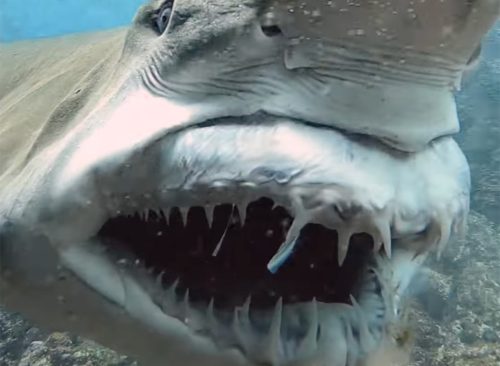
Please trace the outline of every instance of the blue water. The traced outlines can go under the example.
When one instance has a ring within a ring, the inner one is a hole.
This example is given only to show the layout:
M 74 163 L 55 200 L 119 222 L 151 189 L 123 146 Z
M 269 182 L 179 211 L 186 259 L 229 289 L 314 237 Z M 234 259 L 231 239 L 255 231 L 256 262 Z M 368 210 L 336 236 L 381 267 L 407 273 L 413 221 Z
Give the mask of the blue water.
M 6 42 L 23 39 L 47 37 L 63 34 L 110 28 L 130 23 L 137 9 L 146 0 L 22 0 L 0 0 L 0 42 Z

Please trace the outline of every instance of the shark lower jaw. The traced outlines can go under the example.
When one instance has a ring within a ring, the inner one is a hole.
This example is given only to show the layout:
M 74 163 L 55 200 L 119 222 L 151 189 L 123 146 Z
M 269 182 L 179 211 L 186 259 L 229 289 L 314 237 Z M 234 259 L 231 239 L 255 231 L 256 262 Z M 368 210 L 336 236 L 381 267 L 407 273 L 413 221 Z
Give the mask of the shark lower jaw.
M 43 229 L 60 254 L 64 265 L 100 294 L 124 309 L 129 315 L 188 349 L 190 345 L 221 366 L 227 351 L 235 352 L 238 359 L 251 364 L 288 365 L 350 365 L 376 350 L 397 311 L 399 298 L 427 252 L 442 248 L 453 231 L 457 231 L 463 223 L 468 209 L 468 183 L 467 164 L 452 139 L 437 141 L 425 151 L 409 154 L 397 152 L 369 139 L 347 136 L 337 131 L 307 126 L 284 120 L 265 125 L 217 125 L 188 129 L 168 136 L 148 147 L 124 156 L 101 159 L 87 175 L 71 176 L 63 168 L 58 172 L 44 206 L 48 209 L 41 217 Z
M 137 318 L 163 333 L 196 343 L 195 338 L 209 343 L 207 358 L 218 352 L 233 350 L 252 364 L 285 365 L 348 365 L 377 348 L 397 310 L 394 285 L 393 264 L 385 251 L 392 251 L 376 245 L 372 234 L 358 233 L 349 238 L 347 249 L 342 248 L 342 227 L 337 231 L 318 224 L 305 224 L 297 233 L 292 253 L 285 255 L 279 268 L 272 268 L 273 259 L 290 240 L 289 234 L 300 221 L 296 215 L 266 196 L 247 203 L 225 203 L 219 205 L 146 209 L 130 214 L 121 213 L 107 221 L 96 235 L 81 245 L 68 247 L 61 252 L 63 263 L 93 288 Z M 394 254 L 397 258 L 404 249 L 395 244 Z

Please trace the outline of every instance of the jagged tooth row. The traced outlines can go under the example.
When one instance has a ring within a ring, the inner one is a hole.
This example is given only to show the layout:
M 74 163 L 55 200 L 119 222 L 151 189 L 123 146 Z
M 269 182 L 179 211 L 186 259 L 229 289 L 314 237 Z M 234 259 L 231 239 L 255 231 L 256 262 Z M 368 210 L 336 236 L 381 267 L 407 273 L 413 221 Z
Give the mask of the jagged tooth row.
M 233 340 L 244 349 L 246 353 L 255 357 L 257 361 L 268 363 L 272 365 L 278 365 L 284 356 L 283 340 L 281 331 L 283 319 L 284 307 L 282 297 L 276 302 L 268 332 L 264 337 L 259 337 L 250 320 L 250 314 L 251 296 L 249 296 L 243 305 L 234 309 L 233 318 L 231 327 Z M 211 299 L 204 314 L 190 305 L 189 290 L 185 292 L 183 298 L 178 298 L 176 292 L 179 282 L 178 278 L 175 282 L 163 290 L 163 296 L 161 306 L 163 312 L 177 318 L 189 327 L 198 331 L 208 331 L 216 341 L 224 331 L 220 328 L 226 326 L 217 320 L 214 308 L 214 298 Z M 297 350 L 298 354 L 302 357 L 307 357 L 313 354 L 317 348 L 317 332 L 319 325 L 318 304 L 314 298 L 307 306 L 307 317 L 309 325 L 305 336 L 301 341 Z M 161 286 L 163 276 L 161 273 L 156 280 L 156 285 Z
M 384 213 L 365 215 L 363 222 L 343 223 L 336 228 L 338 235 L 338 260 L 339 266 L 343 265 L 348 252 L 351 236 L 357 233 L 367 232 L 372 235 L 374 242 L 374 249 L 377 253 L 383 246 L 388 257 L 391 257 L 391 240 L 390 221 L 388 215 Z M 285 240 L 270 261 L 267 266 L 271 273 L 276 273 L 289 257 L 293 253 L 295 245 L 303 227 L 310 222 L 314 221 L 313 217 L 304 210 L 297 210 L 297 214 L 288 232 Z M 241 203 L 233 206 L 231 215 L 221 238 L 212 255 L 216 257 L 220 250 L 232 217 L 237 212 L 240 218 L 241 226 L 246 222 L 246 213 L 247 203 Z M 213 225 L 215 205 L 208 205 L 204 207 L 205 213 L 209 227 Z M 186 225 L 189 208 L 185 207 L 179 207 L 183 225 Z M 166 208 L 163 211 L 168 220 L 171 209 Z M 449 235 L 444 236 L 442 242 L 447 242 Z M 443 228 L 446 228 L 447 224 L 443 223 Z
M 233 318 L 229 335 L 225 325 L 216 318 L 214 307 L 214 299 L 212 298 L 204 312 L 198 310 L 190 304 L 189 289 L 185 292 L 183 297 L 179 298 L 175 293 L 179 283 L 178 279 L 163 292 L 162 310 L 166 313 L 177 318 L 196 332 L 209 332 L 216 342 L 221 342 L 218 346 L 238 345 L 256 361 L 272 365 L 280 365 L 285 357 L 285 341 L 282 337 L 284 307 L 282 297 L 276 302 L 268 331 L 264 337 L 260 336 L 251 323 L 249 314 L 251 302 L 251 296 L 248 297 L 243 305 L 234 309 Z M 350 344 L 357 342 L 362 350 L 370 350 L 377 341 L 369 330 L 365 311 L 355 298 L 351 296 L 352 306 L 335 304 L 340 309 L 350 309 L 348 313 L 343 313 L 348 326 L 356 329 L 359 335 L 354 339 L 349 329 L 346 333 L 346 341 Z M 308 327 L 305 335 L 298 344 L 295 355 L 301 359 L 312 357 L 320 346 L 318 342 L 318 330 L 320 322 L 318 301 L 314 300 L 304 305 Z M 156 278 L 156 284 L 161 284 L 162 274 Z
M 173 207 L 165 207 L 161 209 L 153 210 L 148 209 L 144 210 L 144 212 L 140 214 L 140 218 L 145 221 L 149 220 L 152 212 L 154 212 L 159 218 L 163 212 L 167 224 L 169 224 L 169 218 L 173 210 L 176 208 L 178 209 L 180 214 L 183 226 L 186 226 L 188 218 L 190 207 L 178 206 Z M 246 219 L 246 212 L 249 202 L 236 203 L 238 204 L 233 205 L 232 212 L 230 219 L 236 215 L 239 217 L 241 226 L 245 225 Z M 208 205 L 202 206 L 204 210 L 205 215 L 209 228 L 212 228 L 214 219 L 214 214 L 216 205 L 206 204 Z
M 337 244 L 338 256 L 338 264 L 342 267 L 348 252 L 351 238 L 354 234 L 361 233 L 368 233 L 373 237 L 374 243 L 374 251 L 378 253 L 383 246 L 386 254 L 390 259 L 392 252 L 392 241 L 391 237 L 390 216 L 387 209 L 376 213 L 373 212 L 355 217 L 349 222 L 341 221 L 338 223 L 327 223 L 319 221 L 320 223 L 336 229 L 338 236 Z M 302 228 L 310 222 L 316 222 L 316 217 L 329 217 L 328 212 L 323 214 L 316 209 L 314 212 L 309 212 L 296 204 L 294 208 L 296 216 L 290 228 L 284 241 L 267 265 L 268 270 L 272 273 L 276 273 L 279 269 L 287 260 L 293 252 Z
M 389 214 L 383 212 L 373 213 L 363 216 L 363 219 L 358 222 L 346 223 L 337 227 L 336 230 L 338 234 L 338 262 L 341 267 L 344 262 L 348 252 L 351 237 L 355 234 L 365 232 L 371 235 L 373 240 L 374 245 L 373 249 L 377 254 L 383 247 L 386 254 L 389 259 L 392 255 L 392 244 L 390 222 Z
M 374 242 L 374 250 L 377 252 L 383 247 L 388 257 L 391 257 L 391 240 L 390 221 L 388 215 L 384 213 L 374 213 L 369 215 L 365 215 L 363 221 L 359 222 L 348 223 L 342 222 L 336 229 L 338 233 L 338 264 L 342 266 L 348 253 L 349 245 L 352 235 L 362 232 L 367 232 L 372 235 Z M 269 262 L 267 266 L 271 273 L 277 272 L 290 256 L 293 253 L 295 245 L 302 229 L 308 222 L 314 222 L 314 216 L 303 209 L 296 207 L 296 217 L 288 232 L 285 240 L 276 253 Z M 246 211 L 248 202 L 233 205 L 231 218 L 237 212 L 242 226 L 246 221 Z M 215 205 L 205 205 L 204 209 L 209 227 L 213 225 Z M 189 207 L 178 207 L 182 219 L 183 225 L 186 225 Z M 217 256 L 224 238 L 227 230 L 225 230 L 221 238 L 212 255 Z M 174 208 L 165 208 L 163 211 L 167 219 L 167 224 L 170 211 Z M 229 226 L 229 221 L 226 228 Z

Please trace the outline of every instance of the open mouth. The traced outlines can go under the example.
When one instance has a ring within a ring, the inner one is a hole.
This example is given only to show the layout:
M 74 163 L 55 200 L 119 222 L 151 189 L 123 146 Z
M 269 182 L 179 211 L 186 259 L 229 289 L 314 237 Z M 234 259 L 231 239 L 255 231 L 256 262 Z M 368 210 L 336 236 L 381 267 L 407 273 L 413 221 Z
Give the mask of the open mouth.
M 284 121 L 279 123 L 251 124 L 228 124 L 183 130 L 127 157 L 126 163 L 119 159 L 108 163 L 94 179 L 82 179 L 82 187 L 66 184 L 59 194 L 62 202 L 76 198 L 75 209 L 58 213 L 69 223 L 78 222 L 79 230 L 66 233 L 57 221 L 53 242 L 76 242 L 83 239 L 84 244 L 64 247 L 61 254 L 64 264 L 98 292 L 149 327 L 183 344 L 203 342 L 207 354 L 214 356 L 235 350 L 241 359 L 259 364 L 288 365 L 306 360 L 320 364 L 350 365 L 376 349 L 396 316 L 400 297 L 424 256 L 419 255 L 444 243 L 467 211 L 466 186 L 460 179 L 465 161 L 451 139 L 438 141 L 432 149 L 413 156 L 393 154 L 364 140 L 350 139 L 339 132 Z M 89 205 L 81 207 L 81 197 L 85 197 Z
M 216 308 L 229 310 L 242 305 L 248 297 L 252 297 L 252 307 L 265 310 L 273 308 L 280 297 L 285 305 L 315 300 L 326 303 L 350 303 L 373 247 L 372 240 L 368 234 L 358 234 L 351 237 L 348 253 L 343 263 L 339 265 L 337 245 L 337 232 L 318 224 L 308 224 L 303 228 L 295 246 L 295 250 L 276 273 L 270 273 L 266 266 L 284 241 L 294 219 L 286 209 L 277 205 L 269 198 L 261 198 L 247 205 L 246 212 L 240 212 L 235 204 L 217 204 L 209 214 L 203 207 L 192 207 L 181 212 L 177 207 L 170 210 L 150 210 L 129 216 L 120 216 L 107 221 L 98 234 L 107 247 L 121 253 L 129 253 L 156 277 L 160 276 L 164 286 L 169 287 L 175 283 L 177 295 L 182 296 L 189 290 L 190 302 L 207 304 L 213 299 Z
M 245 204 L 225 203 L 209 207 L 195 206 L 187 208 L 151 209 L 108 219 L 97 234 L 98 241 L 106 248 L 112 260 L 132 274 L 137 268 L 136 277 L 153 302 L 167 316 L 176 318 L 196 333 L 207 336 L 223 348 L 234 347 L 254 361 L 274 364 L 312 357 L 319 348 L 325 353 L 332 341 L 336 343 L 335 355 L 328 356 L 339 360 L 358 349 L 370 350 L 380 339 L 390 306 L 385 299 L 383 288 L 386 284 L 377 271 L 377 258 L 387 258 L 383 247 L 375 246 L 372 236 L 367 233 L 354 234 L 350 237 L 347 254 L 342 258 L 337 231 L 317 223 L 303 224 L 291 250 L 273 271 L 269 265 L 289 240 L 289 233 L 294 231 L 294 221 L 301 221 L 292 215 L 291 211 L 265 196 Z M 342 348 L 343 341 L 351 345 L 346 350 Z

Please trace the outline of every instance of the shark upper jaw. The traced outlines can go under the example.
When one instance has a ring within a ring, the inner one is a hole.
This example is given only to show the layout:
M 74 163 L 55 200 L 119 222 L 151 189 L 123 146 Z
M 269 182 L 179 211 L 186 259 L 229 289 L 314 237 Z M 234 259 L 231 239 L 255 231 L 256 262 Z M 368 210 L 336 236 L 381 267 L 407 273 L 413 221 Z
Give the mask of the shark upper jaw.
M 408 154 L 395 151 L 369 138 L 349 136 L 332 129 L 309 126 L 302 122 L 263 114 L 246 117 L 228 118 L 166 134 L 143 145 L 129 144 L 132 148 L 108 155 L 90 154 L 88 148 L 105 139 L 106 128 L 100 128 L 78 142 L 78 149 L 67 148 L 62 164 L 52 171 L 44 193 L 32 199 L 30 222 L 42 230 L 60 256 L 63 264 L 98 293 L 165 337 L 195 348 L 218 364 L 265 363 L 275 365 L 348 365 L 375 350 L 398 306 L 397 300 L 403 293 L 412 275 L 429 250 L 442 248 L 453 231 L 458 231 L 468 211 L 468 171 L 464 156 L 451 138 L 442 138 L 420 153 Z M 121 265 L 128 254 L 107 249 L 104 240 L 98 234 L 106 222 L 114 217 L 150 210 L 167 212 L 171 208 L 206 207 L 208 216 L 211 208 L 222 203 L 234 205 L 241 220 L 249 203 L 267 196 L 295 218 L 281 249 L 264 264 L 272 272 L 279 272 L 293 256 L 293 242 L 308 224 L 317 224 L 337 232 L 335 261 L 349 260 L 355 234 L 368 233 L 372 239 L 364 260 L 357 264 L 358 281 L 354 281 L 351 290 L 343 304 L 330 304 L 321 300 L 289 303 L 283 300 L 252 314 L 263 321 L 258 332 L 246 322 L 245 302 L 239 303 L 230 323 L 219 319 L 227 316 L 215 310 L 215 323 L 212 318 L 209 303 L 201 304 L 172 296 L 166 289 L 160 290 L 155 277 L 147 273 L 148 267 L 140 258 L 131 265 Z M 291 318 L 306 325 L 299 329 L 300 336 L 289 337 Z

